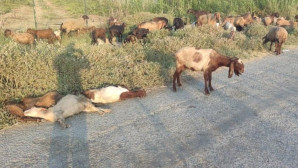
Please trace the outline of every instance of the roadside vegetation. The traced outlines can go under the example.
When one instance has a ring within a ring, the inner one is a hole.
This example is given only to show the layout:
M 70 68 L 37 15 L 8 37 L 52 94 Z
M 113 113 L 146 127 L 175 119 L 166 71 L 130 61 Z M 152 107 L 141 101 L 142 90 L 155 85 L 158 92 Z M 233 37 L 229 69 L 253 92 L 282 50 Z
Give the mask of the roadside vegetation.
M 162 30 L 151 32 L 146 40 L 132 44 L 126 44 L 122 46 L 107 44 L 103 43 L 99 45 L 91 45 L 91 39 L 89 34 L 69 37 L 64 37 L 60 43 L 49 44 L 45 41 L 38 41 L 35 46 L 31 47 L 18 44 L 4 37 L 3 33 L 0 34 L 0 129 L 1 129 L 16 122 L 16 118 L 8 114 L 4 108 L 4 102 L 13 101 L 19 101 L 24 97 L 29 95 L 36 96 L 44 94 L 50 91 L 56 90 L 63 94 L 71 93 L 75 91 L 81 91 L 92 88 L 97 88 L 108 85 L 124 85 L 131 89 L 138 88 L 150 88 L 164 85 L 172 79 L 175 64 L 174 53 L 179 49 L 186 46 L 191 46 L 203 48 L 212 48 L 225 55 L 242 58 L 252 58 L 268 52 L 269 44 L 262 46 L 262 39 L 272 26 L 265 27 L 263 24 L 251 24 L 242 32 L 237 32 L 234 40 L 228 38 L 230 32 L 222 29 L 206 25 L 201 27 L 184 29 L 174 32 L 166 30 Z M 174 16 L 181 15 L 164 7 L 164 11 L 154 10 L 144 4 L 150 1 L 127 0 L 126 3 L 142 5 L 141 7 L 135 7 L 136 11 L 128 11 L 125 15 L 122 13 L 118 15 L 118 19 L 126 23 L 124 37 L 139 23 L 157 16 L 163 16 L 169 19 L 171 26 Z M 109 9 L 121 9 L 124 11 L 131 7 L 108 6 L 106 13 L 100 13 L 102 7 L 95 6 L 105 1 L 88 1 L 88 12 L 100 15 L 110 16 Z M 52 0 L 60 6 L 64 6 L 69 10 L 73 9 L 75 14 L 83 13 L 82 4 L 76 5 L 79 1 L 62 0 Z M 288 39 L 284 47 L 291 45 L 298 45 L 298 29 L 288 29 L 289 35 Z M 158 14 L 150 12 L 167 12 L 167 13 Z M 181 12 L 192 6 L 185 6 Z M 195 1 L 189 1 L 193 5 L 197 5 Z M 209 6 L 208 10 L 217 11 Z M 208 0 L 205 5 L 212 2 L 212 0 Z M 120 2 L 113 5 L 122 5 Z M 90 7 L 93 2 L 94 4 L 93 8 Z M 235 9 L 235 12 L 243 13 Z M 289 1 L 289 8 L 292 8 Z M 254 3 L 253 8 L 257 8 Z M 204 9 L 201 5 L 199 9 Z M 246 6 L 250 9 L 251 5 Z M 140 12 L 144 10 L 149 12 Z M 189 17 L 186 13 L 184 16 Z M 269 2 L 276 2 L 273 0 Z

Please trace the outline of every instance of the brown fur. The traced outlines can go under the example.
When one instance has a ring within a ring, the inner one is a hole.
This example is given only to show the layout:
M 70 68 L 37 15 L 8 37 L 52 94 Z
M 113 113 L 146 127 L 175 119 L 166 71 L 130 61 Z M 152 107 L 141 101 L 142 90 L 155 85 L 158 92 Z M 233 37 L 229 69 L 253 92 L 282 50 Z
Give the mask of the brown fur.
M 90 99 L 94 99 L 94 95 L 95 97 L 94 92 L 92 92 L 88 90 L 86 92 L 85 90 L 82 94 L 88 98 Z
M 43 107 L 48 108 L 56 104 L 62 97 L 58 92 L 54 91 L 53 92 L 49 92 L 44 95 L 44 96 L 37 97 L 31 98 L 33 97 L 27 97 L 22 99 L 22 101 L 25 107 L 25 110 L 29 109 L 35 106 L 38 107 Z
M 291 26 L 291 25 L 290 21 L 280 18 L 278 19 L 277 20 L 276 25 L 279 26 L 283 27 L 290 26 Z
M 9 37 L 13 39 L 16 42 L 22 44 L 33 45 L 34 43 L 34 36 L 28 33 L 15 33 L 8 29 L 7 28 L 4 32 L 5 37 Z
M 102 28 L 98 28 L 94 29 L 91 33 L 92 40 L 91 44 L 98 44 L 98 38 L 99 38 L 105 42 L 106 42 L 106 29 Z
M 17 103 L 19 104 L 10 104 L 5 106 L 5 109 L 11 114 L 17 117 L 19 121 L 25 121 L 25 122 L 29 121 L 33 121 L 40 122 L 41 120 L 41 118 L 36 118 L 24 116 L 24 114 L 25 106 L 21 103 Z
M 166 27 L 168 24 L 168 19 L 164 17 L 156 17 L 152 19 L 152 21 L 160 23 L 162 28 L 161 29 Z
M 198 52 L 196 52 L 193 56 L 193 61 L 196 62 L 200 62 L 202 59 L 202 55 Z
M 272 48 L 272 44 L 275 43 L 275 47 L 276 53 L 277 55 L 281 54 L 281 47 L 282 45 L 287 39 L 288 34 L 286 30 L 282 27 L 274 27 L 270 29 L 270 30 L 264 38 L 263 36 L 263 45 L 267 43 L 267 42 L 271 42 L 270 48 L 270 52 Z
M 108 19 L 108 23 L 109 27 L 113 26 L 114 25 L 118 25 L 119 26 L 123 24 L 123 22 L 118 21 L 116 18 L 112 17 L 111 17 Z
M 125 26 L 125 23 L 123 23 L 123 24 L 119 26 L 120 25 L 114 25 L 109 28 L 110 37 L 109 38 L 109 42 L 112 43 L 113 36 L 114 37 L 119 37 L 119 42 L 122 42 L 122 38 Z
M 149 31 L 158 30 L 159 30 L 166 27 L 167 24 L 168 23 L 163 20 L 159 20 L 155 19 L 157 21 L 150 20 L 152 21 L 143 22 L 136 27 L 139 28 L 148 29 Z
M 142 39 L 146 38 L 148 33 L 149 33 L 149 30 L 148 29 L 140 28 L 136 28 L 130 33 L 133 35 L 137 37 L 137 39 Z
M 36 39 L 47 39 L 48 41 L 48 43 L 53 43 L 55 39 L 56 40 L 57 39 L 55 34 L 53 30 L 51 28 L 39 30 L 29 29 L 31 28 L 27 29 L 27 33 L 29 33 L 33 35 Z
M 220 22 L 220 13 L 216 12 L 217 13 L 211 14 L 201 15 L 197 20 L 197 24 L 198 26 L 202 26 L 203 24 L 216 25 L 217 22 Z
M 208 56 L 209 58 L 210 59 L 208 62 L 204 62 L 206 66 L 203 66 L 203 69 L 199 69 L 199 70 L 203 71 L 204 75 L 205 85 L 205 94 L 208 95 L 210 94 L 208 89 L 208 85 L 211 92 L 212 90 L 213 92 L 213 88 L 211 84 L 212 76 L 212 72 L 216 70 L 219 67 L 224 66 L 229 67 L 229 73 L 228 77 L 231 78 L 234 72 L 237 76 L 244 72 L 244 65 L 241 61 L 240 63 L 238 58 L 232 58 L 225 56 L 222 55 L 218 53 L 214 50 L 213 49 L 207 57 L 206 54 L 203 59 L 206 60 Z M 175 54 L 176 56 L 176 70 L 173 76 L 173 90 L 176 91 L 176 80 L 178 84 L 178 86 L 182 86 L 181 82 L 180 81 L 180 76 L 181 74 L 185 69 L 198 70 L 198 68 L 196 67 L 188 67 L 182 62 L 180 62 L 180 59 L 184 61 L 188 59 L 179 58 L 182 57 L 190 57 L 187 55 L 183 55 L 183 54 L 192 52 L 196 52 L 200 53 L 202 51 L 198 50 L 194 51 L 192 47 L 186 47 L 181 49 Z M 188 65 L 197 65 L 199 64 L 188 63 Z M 196 54 L 194 54 L 192 60 L 195 60 Z M 207 50 L 203 50 L 202 52 L 206 51 Z M 185 51 L 188 50 L 189 52 Z
M 174 30 L 175 32 L 177 29 L 181 29 L 184 28 L 184 23 L 182 19 L 180 18 L 174 18 L 173 22 Z
M 186 12 L 189 14 L 193 14 L 196 18 L 197 20 L 201 15 L 205 15 L 211 13 L 208 11 L 203 11 L 191 9 L 190 9 Z
M 129 98 L 140 97 L 145 97 L 146 95 L 146 91 L 144 90 L 140 90 L 136 91 L 131 91 L 125 92 L 120 95 L 120 100 L 124 100 Z
M 126 39 L 125 38 L 124 43 L 131 43 L 129 42 L 134 43 L 137 41 L 137 37 L 134 35 L 128 35 Z
M 97 28 L 95 26 L 91 26 L 91 27 L 79 29 L 78 31 L 78 35 L 85 34 L 89 33 L 95 30 Z

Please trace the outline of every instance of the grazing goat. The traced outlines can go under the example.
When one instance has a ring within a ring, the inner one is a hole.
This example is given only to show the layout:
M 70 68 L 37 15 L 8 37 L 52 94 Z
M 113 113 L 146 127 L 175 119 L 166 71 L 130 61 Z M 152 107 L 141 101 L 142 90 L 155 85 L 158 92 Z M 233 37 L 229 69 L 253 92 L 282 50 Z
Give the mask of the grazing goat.
M 98 28 L 94 29 L 91 33 L 92 40 L 91 44 L 94 45 L 94 44 L 98 44 L 98 38 L 99 38 L 105 42 L 106 42 L 106 29 L 104 28 Z
M 136 28 L 130 33 L 133 35 L 137 37 L 137 39 L 142 39 L 146 38 L 148 33 L 149 33 L 149 29 L 141 28 Z
M 109 28 L 110 38 L 109 36 L 109 41 L 112 45 L 112 40 L 114 36 L 115 38 L 115 36 L 119 38 L 119 42 L 122 42 L 122 38 L 125 27 L 125 23 L 122 23 L 122 25 L 114 25 Z
M 177 29 L 180 29 L 184 28 L 184 23 L 182 19 L 180 18 L 174 18 L 173 23 L 173 28 L 175 32 Z
M 162 19 L 164 17 L 158 17 L 156 18 L 155 18 L 150 21 L 143 22 L 136 27 L 138 28 L 142 28 L 150 30 L 148 31 L 159 30 L 165 28 L 168 22 L 166 18 Z
M 263 18 L 262 21 L 265 26 L 270 26 L 268 25 L 275 24 L 276 23 L 278 16 L 279 18 L 279 14 L 280 13 L 277 12 L 273 13 L 269 16 Z
M 7 28 L 4 32 L 5 37 L 9 37 L 14 41 L 21 44 L 25 44 L 29 45 L 27 44 L 33 45 L 34 43 L 34 36 L 29 33 L 15 33 L 8 29 Z
M 279 26 L 284 27 L 291 26 L 291 22 L 287 20 L 286 20 L 283 18 L 278 18 L 276 22 L 276 25 Z
M 220 13 L 217 12 L 213 14 L 207 14 L 199 16 L 197 20 L 197 26 L 202 26 L 204 24 L 214 25 L 215 26 L 217 22 L 221 22 Z
M 75 32 L 80 30 L 80 29 L 84 28 L 87 22 L 87 20 L 90 18 L 86 15 L 83 15 L 82 18 L 69 20 L 63 22 L 60 27 L 61 35 L 62 38 L 62 34 L 65 33 L 68 35 L 71 31 L 75 31 Z
M 42 118 L 52 122 L 58 121 L 63 128 L 67 128 L 70 126 L 65 122 L 65 118 L 72 116 L 79 113 L 83 111 L 86 112 L 98 112 L 102 114 L 112 111 L 108 109 L 97 108 L 92 104 L 90 100 L 83 96 L 79 96 L 68 94 L 59 101 L 55 106 L 51 107 L 48 109 L 44 108 L 40 108 L 34 107 L 30 109 L 25 111 L 24 114 L 25 116 L 36 117 Z
M 232 58 L 225 56 L 222 55 L 216 52 L 215 50 L 211 49 L 197 49 L 194 47 L 184 47 L 179 50 L 175 55 L 176 59 L 176 70 L 173 76 L 173 90 L 176 91 L 176 79 L 178 83 L 178 86 L 182 86 L 180 80 L 180 76 L 183 70 L 188 69 L 190 69 L 194 71 L 203 71 L 205 82 L 205 94 L 208 95 L 210 94 L 208 89 L 207 84 L 209 81 L 209 85 L 210 91 L 213 91 L 213 87 L 211 85 L 212 76 L 212 72 L 216 70 L 219 67 L 224 66 L 229 67 L 229 72 L 228 77 L 231 78 L 234 72 L 237 76 L 238 76 L 242 74 L 244 71 L 244 65 L 242 61 L 240 59 L 236 58 Z
M 55 41 L 53 40 L 59 39 L 56 36 L 54 32 L 51 28 L 39 30 L 35 30 L 30 28 L 28 30 L 27 28 L 27 33 L 28 33 L 32 34 L 35 38 L 39 40 L 40 39 L 47 39 L 48 41 L 48 43 L 52 43 Z
M 193 14 L 197 20 L 201 15 L 206 15 L 211 13 L 208 11 L 203 11 L 191 9 L 188 9 L 187 13 L 189 14 Z
M 129 91 L 129 90 L 120 86 L 116 87 L 117 86 L 110 86 L 99 89 L 94 89 L 85 91 L 83 94 L 90 99 L 94 103 L 103 103 L 101 104 L 113 103 L 122 100 L 130 98 L 138 97 L 142 97 L 146 96 L 146 91 L 144 90 L 133 91 Z
M 125 38 L 124 43 L 131 43 L 129 42 L 134 43 L 139 39 L 136 37 L 136 36 L 131 34 L 132 35 L 128 35 L 126 39 Z
M 288 34 L 288 33 L 285 28 L 281 27 L 274 27 L 270 29 L 270 30 L 266 36 L 261 39 L 265 40 L 263 41 L 263 45 L 270 41 L 271 43 L 270 48 L 270 52 L 272 48 L 272 44 L 275 43 L 275 50 L 277 55 L 281 54 L 281 48 L 282 44 L 286 41 Z
M 161 24 L 163 25 L 160 27 L 165 28 L 166 27 L 168 23 L 168 19 L 164 17 L 156 17 L 151 20 L 152 21 L 157 22 Z
M 111 17 L 108 19 L 108 23 L 109 27 L 110 27 L 114 25 L 118 25 L 119 26 L 123 24 L 123 22 L 121 22 L 116 19 L 112 17 Z

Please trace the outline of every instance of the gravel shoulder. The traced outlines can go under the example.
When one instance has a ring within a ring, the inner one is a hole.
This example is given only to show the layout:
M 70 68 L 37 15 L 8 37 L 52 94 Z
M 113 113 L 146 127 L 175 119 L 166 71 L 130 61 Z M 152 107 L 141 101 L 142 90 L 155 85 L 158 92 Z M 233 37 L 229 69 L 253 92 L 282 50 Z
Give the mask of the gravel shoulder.
M 152 167 L 298 167 L 298 56 L 298 48 L 284 53 L 279 56 L 272 55 L 251 61 L 245 62 L 245 73 L 241 76 L 228 79 L 228 69 L 224 68 L 213 73 L 213 86 L 215 90 L 208 96 L 203 95 L 204 87 L 202 73 L 194 75 L 182 75 L 182 86 L 175 94 L 170 86 L 156 89 L 149 92 L 147 97 L 140 99 L 133 99 L 108 105 L 114 111 L 103 116 L 96 114 L 80 114 L 65 120 L 72 126 L 64 131 L 57 123 L 53 124 L 48 122 L 38 123 L 20 123 L 0 131 L 0 165 L 4 167 Z

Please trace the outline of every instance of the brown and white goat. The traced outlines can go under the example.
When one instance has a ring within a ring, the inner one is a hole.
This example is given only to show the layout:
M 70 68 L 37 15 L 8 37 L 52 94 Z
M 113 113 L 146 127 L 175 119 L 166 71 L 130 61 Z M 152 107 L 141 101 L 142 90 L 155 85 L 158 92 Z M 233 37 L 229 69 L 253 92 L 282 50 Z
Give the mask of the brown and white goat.
M 83 111 L 86 112 L 98 112 L 102 114 L 112 111 L 108 109 L 97 108 L 92 104 L 90 100 L 83 96 L 78 96 L 69 94 L 65 96 L 56 104 L 56 105 L 48 109 L 44 108 L 42 108 L 34 107 L 30 109 L 25 111 L 24 114 L 25 116 L 36 117 L 42 118 L 52 122 L 58 121 L 63 128 L 67 128 L 70 126 L 65 122 L 65 118 L 72 116 L 79 113 Z
M 30 44 L 31 46 L 33 45 L 35 41 L 34 40 L 34 36 L 32 34 L 28 33 L 17 33 L 13 32 L 9 29 L 7 29 L 4 31 L 4 35 L 5 37 L 9 37 L 14 41 L 21 44 L 28 44 L 26 45 Z
M 288 33 L 285 28 L 281 27 L 274 27 L 270 29 L 266 36 L 263 37 L 263 45 L 267 43 L 267 42 L 271 42 L 270 48 L 270 52 L 272 48 L 272 44 L 275 43 L 275 50 L 277 55 L 281 54 L 281 47 L 283 43 L 287 40 Z
M 210 91 L 213 91 L 213 88 L 211 84 L 212 76 L 212 72 L 216 70 L 219 67 L 224 66 L 229 67 L 229 72 L 228 77 L 231 78 L 234 72 L 237 76 L 238 76 L 242 74 L 244 71 L 244 65 L 242 61 L 240 59 L 236 58 L 231 58 L 220 54 L 214 50 L 212 49 L 198 49 L 194 47 L 184 47 L 179 50 L 175 55 L 176 59 L 176 70 L 173 76 L 173 90 L 176 91 L 176 79 L 178 83 L 178 86 L 182 86 L 181 82 L 180 81 L 180 76 L 182 72 L 186 69 L 190 69 L 193 71 L 203 71 L 205 83 L 205 94 L 208 95 L 210 94 L 208 88 L 208 83 Z
M 106 87 L 98 89 L 94 89 L 85 91 L 83 94 L 90 99 L 94 103 L 100 103 L 104 104 L 118 102 L 116 101 L 124 100 L 130 98 L 138 97 L 142 97 L 146 96 L 146 91 L 144 90 L 131 91 L 123 87 L 119 86 L 118 87 L 114 86 L 110 86 Z

